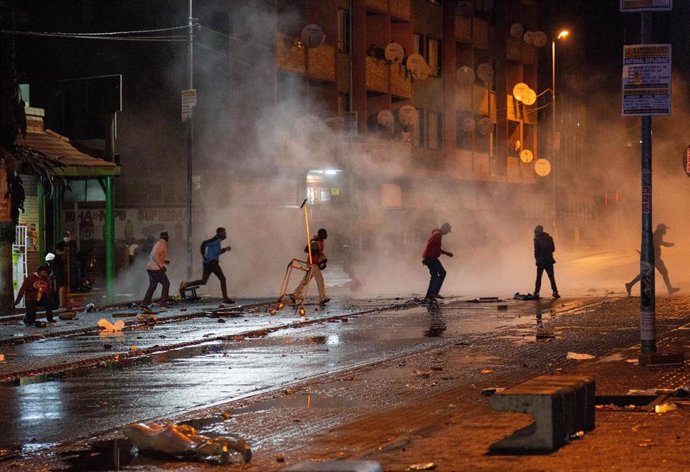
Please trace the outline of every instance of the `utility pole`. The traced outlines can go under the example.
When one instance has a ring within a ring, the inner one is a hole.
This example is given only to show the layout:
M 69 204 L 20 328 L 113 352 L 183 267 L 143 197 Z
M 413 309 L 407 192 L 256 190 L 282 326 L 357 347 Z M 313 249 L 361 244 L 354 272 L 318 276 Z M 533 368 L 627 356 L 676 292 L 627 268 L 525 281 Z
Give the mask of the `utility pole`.
M 187 247 L 187 280 L 191 279 L 192 275 L 192 169 L 193 147 L 193 106 L 187 121 L 187 182 L 186 223 L 187 235 L 186 239 Z M 188 90 L 193 90 L 194 86 L 193 81 L 193 58 L 194 26 L 195 20 L 193 17 L 193 0 L 189 0 L 188 37 Z

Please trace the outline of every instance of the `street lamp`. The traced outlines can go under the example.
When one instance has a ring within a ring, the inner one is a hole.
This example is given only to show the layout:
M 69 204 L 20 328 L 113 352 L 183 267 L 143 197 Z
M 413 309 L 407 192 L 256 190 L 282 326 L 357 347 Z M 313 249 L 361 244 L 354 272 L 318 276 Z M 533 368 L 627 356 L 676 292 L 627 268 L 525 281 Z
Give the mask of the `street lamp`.
M 557 120 L 556 115 L 556 41 L 566 38 L 569 34 L 569 30 L 561 30 L 552 42 L 552 84 L 551 88 L 552 102 L 552 122 L 551 139 L 553 156 L 552 154 L 552 167 L 553 177 L 552 181 L 553 189 L 552 201 L 553 205 L 553 229 L 555 235 L 556 227 L 556 189 L 557 191 L 556 182 L 557 175 L 556 168 L 556 158 L 557 150 L 560 145 L 560 137 L 557 144 L 556 135 Z

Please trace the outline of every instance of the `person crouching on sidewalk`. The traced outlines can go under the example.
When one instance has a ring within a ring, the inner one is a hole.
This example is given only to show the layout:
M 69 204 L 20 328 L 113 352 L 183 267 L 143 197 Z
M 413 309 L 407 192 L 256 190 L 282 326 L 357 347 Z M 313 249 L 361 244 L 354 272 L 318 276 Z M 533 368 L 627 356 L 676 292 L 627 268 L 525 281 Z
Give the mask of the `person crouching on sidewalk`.
M 46 266 L 39 266 L 34 273 L 26 277 L 19 291 L 16 300 L 12 303 L 15 305 L 19 304 L 23 297 L 25 298 L 26 312 L 23 321 L 25 325 L 38 325 L 36 318 L 36 313 L 39 306 L 43 306 L 46 311 L 46 318 L 49 323 L 55 323 L 52 313 L 53 303 L 53 296 L 50 279 L 50 269 Z

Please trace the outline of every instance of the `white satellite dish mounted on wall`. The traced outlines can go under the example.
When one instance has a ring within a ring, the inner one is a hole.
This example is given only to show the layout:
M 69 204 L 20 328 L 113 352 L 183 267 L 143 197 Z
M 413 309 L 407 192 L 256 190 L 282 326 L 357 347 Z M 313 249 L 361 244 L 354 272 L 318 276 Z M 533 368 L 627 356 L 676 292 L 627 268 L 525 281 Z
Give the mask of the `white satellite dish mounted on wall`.
M 325 39 L 325 34 L 323 30 L 319 25 L 315 24 L 309 24 L 302 29 L 300 37 L 301 40 L 304 45 L 309 48 L 315 48 L 320 46 L 324 43 Z
M 543 47 L 547 44 L 548 40 L 547 35 L 542 31 L 535 31 L 534 34 L 533 41 L 533 45 L 537 47 Z
M 515 38 L 521 38 L 523 34 L 524 30 L 524 28 L 522 24 L 518 23 L 514 23 L 510 26 L 509 31 L 510 35 Z
M 530 88 L 525 93 L 522 98 L 522 103 L 525 105 L 530 106 L 535 104 L 537 99 L 537 95 L 535 91 L 534 90 Z
M 395 119 L 393 113 L 389 110 L 383 110 L 378 113 L 377 118 L 377 122 L 381 127 L 385 129 L 386 134 L 392 137 L 395 132 Z
M 536 174 L 540 176 L 544 177 L 550 174 L 551 170 L 551 164 L 547 159 L 541 158 L 535 161 L 534 168 Z
M 408 128 L 416 126 L 418 122 L 418 113 L 416 109 L 411 105 L 403 105 L 398 111 L 398 119 L 402 125 Z
M 456 15 L 465 18 L 473 17 L 474 11 L 473 5 L 471 1 L 459 1 L 456 7 Z
M 492 66 L 488 63 L 481 63 L 477 68 L 477 75 L 482 82 L 488 85 L 492 82 L 494 75 L 494 70 Z
M 480 134 L 484 136 L 486 136 L 490 134 L 494 127 L 494 125 L 490 118 L 486 117 L 484 117 L 479 120 L 477 124 L 477 128 Z
M 530 31 L 526 31 L 523 36 L 523 40 L 526 44 L 531 45 L 535 44 L 534 43 L 534 32 Z
M 423 80 L 429 77 L 431 71 L 429 66 L 426 62 L 424 58 L 419 54 L 413 54 L 408 57 L 406 62 L 406 66 L 412 75 L 414 79 L 419 80 Z
M 392 42 L 386 46 L 384 54 L 386 60 L 395 63 L 401 63 L 404 58 L 404 50 L 400 43 Z
M 513 87 L 513 96 L 518 102 L 522 102 L 524 98 L 530 89 L 528 85 L 524 83 L 520 82 Z
M 523 149 L 520 153 L 519 158 L 520 156 L 520 161 L 524 163 L 528 163 L 532 162 L 534 156 L 533 155 L 532 151 L 528 149 Z
M 470 67 L 465 65 L 457 69 L 456 75 L 456 79 L 458 84 L 462 86 L 470 86 L 474 84 L 475 79 L 475 75 L 474 70 Z

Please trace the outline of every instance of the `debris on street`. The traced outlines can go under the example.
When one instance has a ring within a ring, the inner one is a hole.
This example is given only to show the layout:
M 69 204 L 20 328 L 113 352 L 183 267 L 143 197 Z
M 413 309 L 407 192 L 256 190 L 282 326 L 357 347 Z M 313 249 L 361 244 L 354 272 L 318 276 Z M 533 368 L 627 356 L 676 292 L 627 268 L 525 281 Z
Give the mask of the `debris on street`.
M 436 469 L 436 464 L 432 462 L 427 463 L 413 464 L 406 468 L 407 471 L 417 471 L 432 470 Z
M 571 360 L 589 360 L 596 359 L 596 356 L 589 354 L 582 353 L 568 352 L 566 358 L 566 359 Z
M 239 453 L 244 463 L 250 463 L 252 456 L 251 448 L 243 438 L 232 436 L 224 436 L 213 438 L 199 434 L 197 430 L 191 426 L 183 424 L 175 424 L 165 425 L 157 423 L 130 423 L 124 429 L 124 433 L 132 442 L 135 453 L 142 452 L 160 453 L 180 458 L 223 464 L 228 463 L 231 457 L 231 450 Z
M 125 325 L 124 321 L 119 320 L 113 323 L 105 319 L 100 319 L 97 324 L 101 329 L 103 331 L 107 332 L 111 332 L 122 331 Z

